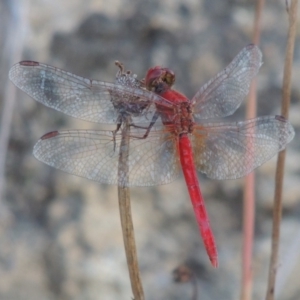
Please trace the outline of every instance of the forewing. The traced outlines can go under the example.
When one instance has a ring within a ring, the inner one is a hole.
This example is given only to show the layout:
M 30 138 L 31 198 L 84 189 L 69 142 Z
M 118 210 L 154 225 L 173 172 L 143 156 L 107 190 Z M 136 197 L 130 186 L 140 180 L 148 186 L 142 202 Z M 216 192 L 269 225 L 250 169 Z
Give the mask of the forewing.
M 201 124 L 195 128 L 192 140 L 194 149 L 194 156 L 197 169 L 213 179 L 233 179 L 241 177 L 248 174 L 254 169 L 273 157 L 276 153 L 283 149 L 294 138 L 294 130 L 291 124 L 287 120 L 280 116 L 266 116 L 241 122 L 231 123 L 215 123 Z
M 9 77 L 15 85 L 37 101 L 47 106 L 62 112 L 73 117 L 93 122 L 110 124 L 115 123 L 120 113 L 124 113 L 124 110 L 130 110 L 135 113 L 136 118 L 135 123 L 149 123 L 155 111 L 155 107 L 154 102 L 161 103 L 167 103 L 164 99 L 157 95 L 144 89 L 131 87 L 122 85 L 87 79 L 51 66 L 31 61 L 24 61 L 14 65 L 9 72 Z M 112 98 L 115 102 L 115 107 L 112 103 Z
M 97 131 L 73 130 L 71 131 L 59 131 L 51 132 L 45 135 L 38 141 L 34 147 L 33 153 L 37 159 L 51 166 L 66 172 L 102 183 L 111 184 L 118 184 L 118 166 L 120 149 L 121 135 L 117 132 L 114 143 L 112 131 Z M 176 140 L 173 135 L 165 131 L 159 131 L 153 128 L 146 139 L 136 138 L 143 136 L 144 130 L 138 129 L 132 129 L 129 150 L 129 156 L 127 161 L 129 168 L 128 173 L 129 175 L 128 186 L 150 186 L 169 183 L 176 178 L 179 168 Z
M 262 56 L 261 52 L 257 46 L 251 44 L 242 49 L 242 50 L 224 70 L 219 73 L 202 87 L 200 89 L 193 98 L 192 100 L 194 116 L 197 119 L 208 119 L 228 116 L 234 113 L 249 92 L 251 80 L 254 78 L 262 64 Z

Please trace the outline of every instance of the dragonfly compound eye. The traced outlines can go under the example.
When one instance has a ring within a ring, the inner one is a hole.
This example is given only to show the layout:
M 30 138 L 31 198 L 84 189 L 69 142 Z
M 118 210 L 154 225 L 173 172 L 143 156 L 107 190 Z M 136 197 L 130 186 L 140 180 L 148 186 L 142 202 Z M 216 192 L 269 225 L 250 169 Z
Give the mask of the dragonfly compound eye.
M 151 91 L 154 91 L 161 80 L 161 78 L 163 75 L 163 70 L 160 66 L 156 66 L 156 67 L 149 69 L 146 75 L 145 80 L 145 84 L 147 89 Z
M 146 76 L 145 80 L 145 84 L 147 89 L 154 92 L 158 92 L 157 89 L 161 90 L 162 89 L 169 88 L 174 84 L 175 80 L 175 76 L 174 72 L 167 68 L 163 68 L 159 66 L 156 66 L 156 67 L 149 69 Z
M 164 70 L 164 74 L 162 78 L 163 81 L 170 87 L 174 84 L 175 80 L 175 73 L 171 70 L 167 68 L 162 69 Z

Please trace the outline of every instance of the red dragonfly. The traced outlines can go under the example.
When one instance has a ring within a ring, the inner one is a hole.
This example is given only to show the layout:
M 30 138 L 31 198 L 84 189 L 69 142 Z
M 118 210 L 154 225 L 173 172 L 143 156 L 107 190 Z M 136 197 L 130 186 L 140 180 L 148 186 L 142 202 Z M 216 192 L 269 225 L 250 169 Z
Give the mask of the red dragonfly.
M 247 45 L 226 68 L 200 88 L 194 97 L 190 100 L 177 91 L 172 89 L 175 79 L 174 73 L 169 68 L 155 67 L 148 71 L 144 81 L 138 81 L 135 76 L 121 68 L 117 75 L 115 84 L 83 78 L 51 66 L 31 61 L 25 61 L 15 64 L 8 75 L 15 85 L 42 104 L 77 118 L 98 123 L 117 124 L 115 131 L 87 130 L 54 131 L 44 135 L 34 147 L 34 155 L 40 160 L 63 171 L 107 184 L 120 184 L 118 172 L 118 160 L 123 148 L 119 146 L 123 137 L 119 129 L 126 119 L 131 124 L 129 134 L 130 142 L 128 159 L 128 170 L 126 186 L 150 186 L 169 183 L 177 177 L 181 165 L 201 235 L 210 260 L 214 267 L 218 266 L 217 249 L 197 177 L 196 169 L 213 179 L 234 179 L 244 176 L 268 160 L 285 147 L 294 138 L 294 130 L 291 124 L 281 116 L 266 116 L 239 122 L 212 122 L 211 119 L 229 116 L 234 113 L 248 93 L 251 81 L 258 72 L 261 65 L 262 54 L 256 45 Z

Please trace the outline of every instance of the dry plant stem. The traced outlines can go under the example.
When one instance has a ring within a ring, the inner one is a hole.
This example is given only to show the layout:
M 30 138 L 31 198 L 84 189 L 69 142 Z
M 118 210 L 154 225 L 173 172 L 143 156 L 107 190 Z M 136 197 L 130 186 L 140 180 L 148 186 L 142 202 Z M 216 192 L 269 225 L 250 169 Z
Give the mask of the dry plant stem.
M 268 285 L 266 299 L 269 300 L 274 300 L 276 278 L 278 263 L 278 256 L 280 236 L 280 226 L 282 211 L 282 196 L 284 172 L 285 155 L 286 151 L 284 150 L 279 153 L 277 163 L 275 183 L 274 208 L 273 211 L 273 223 L 272 240 L 271 255 L 269 269 Z M 297 11 L 298 0 L 292 0 L 289 10 L 289 28 L 284 70 L 283 83 L 283 90 L 282 107 L 281 112 L 284 117 L 288 119 L 288 114 L 290 102 L 292 68 L 294 47 L 296 33 Z
M 195 276 L 193 276 L 192 281 L 193 289 L 192 300 L 197 300 L 198 298 L 198 285 L 197 280 Z
M 128 179 L 128 165 L 127 160 L 129 152 L 129 134 L 125 134 L 131 129 L 127 122 L 124 122 L 122 129 L 122 139 L 120 147 L 121 147 L 122 151 L 120 151 L 119 161 L 118 176 L 119 180 L 118 191 L 119 204 L 121 223 L 126 256 L 129 273 L 133 295 L 135 300 L 144 300 L 144 295 L 140 275 L 137 257 L 136 244 L 135 246 L 134 229 L 132 219 L 131 211 L 130 198 L 130 191 L 127 185 Z
M 255 178 L 253 172 L 246 177 L 245 182 L 244 193 L 243 226 L 243 248 L 242 271 L 242 275 L 241 300 L 251 300 L 253 282 L 252 277 L 252 257 L 253 241 L 254 231 L 255 209 Z M 262 12 L 264 5 L 265 0 L 257 0 L 256 5 L 256 11 L 254 24 L 253 41 L 254 44 L 258 44 L 260 37 L 261 20 Z M 248 100 L 247 104 L 246 115 L 246 119 L 255 118 L 256 114 L 256 80 L 254 80 L 251 86 Z
M 4 51 L 4 56 L 8 67 L 18 60 L 20 60 L 23 48 L 23 42 L 27 25 L 26 15 L 28 7 L 28 1 L 17 1 L 15 0 L 10 3 L 9 19 L 11 20 L 6 24 L 7 32 L 5 38 L 6 39 Z M 4 194 L 5 186 L 5 177 L 4 179 L 6 156 L 10 132 L 11 124 L 16 95 L 16 88 L 12 84 L 7 82 L 6 86 L 0 126 L 0 209 L 1 220 L 3 216 L 5 208 L 2 204 L 2 198 Z
M 176 283 L 185 283 L 190 282 L 192 285 L 193 290 L 191 299 L 193 300 L 197 300 L 198 298 L 198 285 L 197 278 L 195 275 L 195 274 L 190 267 L 184 264 L 182 265 L 181 265 L 173 271 L 173 278 Z
M 12 84 L 8 83 L 5 92 L 4 102 L 2 114 L 1 118 L 0 133 L 0 199 L 1 215 L 4 209 L 2 205 L 2 198 L 4 194 L 5 180 L 4 176 L 5 170 L 5 166 L 7 150 L 10 133 L 10 130 L 13 110 L 15 102 L 16 94 L 16 88 Z M 21 55 L 14 55 L 19 57 Z

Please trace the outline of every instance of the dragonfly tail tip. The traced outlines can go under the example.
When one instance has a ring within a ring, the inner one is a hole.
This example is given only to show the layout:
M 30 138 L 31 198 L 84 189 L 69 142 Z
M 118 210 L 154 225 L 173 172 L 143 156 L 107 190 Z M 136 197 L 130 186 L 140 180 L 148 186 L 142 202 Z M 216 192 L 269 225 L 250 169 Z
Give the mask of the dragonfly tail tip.
M 214 268 L 218 268 L 218 258 L 216 257 L 211 257 L 210 259 L 211 263 Z

